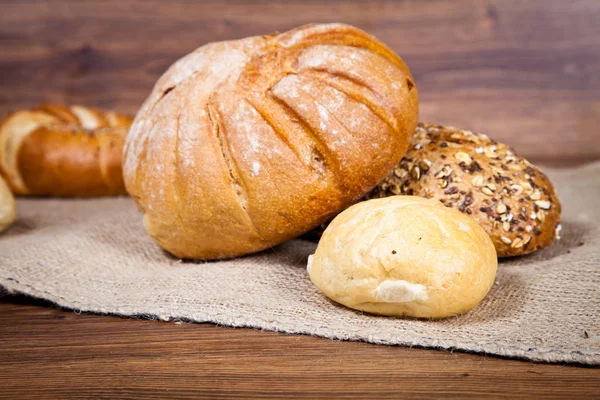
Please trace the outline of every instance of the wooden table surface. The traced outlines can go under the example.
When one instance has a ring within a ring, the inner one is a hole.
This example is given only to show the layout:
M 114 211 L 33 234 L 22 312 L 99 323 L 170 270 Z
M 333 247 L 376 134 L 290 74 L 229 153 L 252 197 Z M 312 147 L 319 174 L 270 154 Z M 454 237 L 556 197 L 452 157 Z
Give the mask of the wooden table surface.
M 33 106 L 42 101 L 69 104 L 76 103 L 136 112 L 160 75 L 177 59 L 208 42 L 234 39 L 286 30 L 307 23 L 342 22 L 352 24 L 378 37 L 405 60 L 414 76 L 419 92 L 421 120 L 452 125 L 485 133 L 516 148 L 519 152 L 534 161 L 571 164 L 600 159 L 600 0 L 431 0 L 425 1 L 395 0 L 206 0 L 198 1 L 176 0 L 0 0 L 0 112 Z
M 135 0 L 0 0 L 0 114 L 41 102 L 76 103 L 135 112 L 161 73 L 176 59 L 207 42 L 286 30 L 305 23 L 338 21 L 353 24 L 377 36 L 403 57 L 413 72 L 420 95 L 421 119 L 482 131 L 509 144 L 536 163 L 569 165 L 600 159 L 600 0 L 529 0 L 421 0 L 309 0 L 290 2 L 275 0 L 237 1 Z M 600 398 L 600 369 L 543 364 L 453 352 L 376 345 L 197 324 L 180 324 L 81 314 L 59 310 L 46 303 L 19 296 L 0 297 L 0 398 L 108 398 L 221 397 L 274 398 L 475 397 Z
M 21 296 L 0 297 L 0 398 L 179 398 L 374 398 L 486 397 L 579 399 L 600 397 L 600 368 L 544 364 L 463 353 L 337 341 L 307 336 L 291 335 L 247 329 L 219 327 L 209 324 L 182 324 L 75 313 L 58 309 L 46 303 Z

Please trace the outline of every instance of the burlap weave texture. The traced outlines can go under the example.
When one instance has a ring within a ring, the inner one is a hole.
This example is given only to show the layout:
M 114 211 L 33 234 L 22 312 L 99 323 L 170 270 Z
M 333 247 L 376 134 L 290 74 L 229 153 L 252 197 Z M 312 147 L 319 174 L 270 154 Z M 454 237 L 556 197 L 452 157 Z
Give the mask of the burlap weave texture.
M 564 207 L 562 239 L 548 249 L 529 256 L 502 261 L 492 291 L 476 309 L 465 315 L 438 321 L 426 321 L 372 316 L 353 311 L 328 301 L 311 284 L 305 269 L 307 256 L 314 251 L 315 243 L 296 240 L 259 254 L 229 261 L 201 263 L 180 261 L 166 254 L 150 240 L 143 228 L 140 216 L 130 198 L 111 198 L 87 200 L 23 199 L 18 200 L 20 217 L 15 226 L 0 236 L 0 282 L 6 289 L 46 299 L 71 309 L 122 315 L 144 315 L 166 320 L 179 319 L 307 334 L 346 340 L 363 340 L 368 342 L 458 349 L 542 361 L 600 364 L 600 325 L 597 320 L 600 309 L 600 163 L 576 169 L 547 171 L 556 185 Z

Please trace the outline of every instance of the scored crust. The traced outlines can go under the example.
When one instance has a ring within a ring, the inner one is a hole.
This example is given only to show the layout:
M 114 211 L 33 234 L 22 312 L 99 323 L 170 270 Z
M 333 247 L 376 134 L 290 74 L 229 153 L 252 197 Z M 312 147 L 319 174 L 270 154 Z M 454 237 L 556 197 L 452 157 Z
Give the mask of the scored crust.
M 283 34 L 248 38 L 243 40 L 208 44 L 179 60 L 159 80 L 134 121 L 124 149 L 124 175 L 127 189 L 145 214 L 144 221 L 149 234 L 166 250 L 179 257 L 207 259 L 226 258 L 261 250 L 297 236 L 317 225 L 375 186 L 399 160 L 406 149 L 417 119 L 417 91 L 410 73 L 402 60 L 377 40 L 356 28 L 339 24 L 305 26 Z
M 81 106 L 64 107 L 57 105 L 43 105 L 35 109 L 17 111 L 7 117 L 0 125 L 0 172 L 6 179 L 14 193 L 22 195 L 81 196 L 92 196 L 125 194 L 121 168 L 121 154 L 128 128 L 132 120 L 130 116 Z
M 499 257 L 513 256 L 526 254 L 550 245 L 553 239 L 559 236 L 561 205 L 552 184 L 545 174 L 505 144 L 499 143 L 483 135 L 451 127 L 429 124 L 419 124 L 411 141 L 409 149 L 399 164 L 366 198 L 376 198 L 394 195 L 413 195 L 439 199 L 445 206 L 454 208 L 476 219 L 492 239 Z

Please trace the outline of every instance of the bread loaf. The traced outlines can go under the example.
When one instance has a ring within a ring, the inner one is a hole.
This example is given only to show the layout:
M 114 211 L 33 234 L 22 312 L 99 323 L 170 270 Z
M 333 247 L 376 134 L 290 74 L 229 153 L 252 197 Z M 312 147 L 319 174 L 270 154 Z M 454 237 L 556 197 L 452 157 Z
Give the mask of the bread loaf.
M 494 247 L 489 237 L 473 219 L 455 210 L 445 207 L 436 199 L 426 199 L 416 196 L 393 196 L 358 203 L 338 215 L 325 230 L 314 255 L 310 257 L 307 267 L 311 280 L 319 290 L 333 300 L 357 310 L 386 315 L 426 318 L 441 318 L 465 312 L 476 306 L 489 291 L 494 281 L 497 267 L 497 259 Z
M 122 176 L 122 150 L 129 126 L 132 120 L 130 116 L 81 106 L 66 107 L 54 105 L 43 105 L 35 109 L 18 111 L 8 116 L 0 125 L 0 172 L 6 179 L 14 193 L 20 195 L 63 196 L 94 196 L 126 194 Z
M 545 174 L 508 146 L 497 142 L 484 135 L 441 125 L 419 124 L 413 137 L 408 151 L 397 167 L 371 192 L 367 194 L 366 199 L 398 195 L 414 195 L 438 199 L 447 207 L 454 208 L 476 220 L 491 237 L 500 257 L 523 255 L 550 245 L 560 232 L 560 222 L 561 204 L 551 182 Z
M 360 30 L 347 25 L 331 24 L 305 26 L 285 33 L 210 44 L 202 47 L 178 61 L 161 77 L 136 117 L 125 145 L 124 175 L 126 187 L 143 212 L 146 229 L 163 248 L 180 258 L 215 259 L 237 256 L 265 249 L 306 232 L 363 195 L 380 181 L 399 160 L 405 151 L 417 120 L 417 92 L 412 76 L 403 61 L 383 44 Z
M 2 177 L 0 177 L 0 233 L 10 227 L 16 218 L 16 206 L 13 194 L 6 183 Z

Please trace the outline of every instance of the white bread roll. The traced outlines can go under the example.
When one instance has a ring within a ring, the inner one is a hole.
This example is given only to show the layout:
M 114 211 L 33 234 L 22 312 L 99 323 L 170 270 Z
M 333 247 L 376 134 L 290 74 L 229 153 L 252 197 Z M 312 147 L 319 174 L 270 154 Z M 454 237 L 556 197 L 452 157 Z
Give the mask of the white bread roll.
M 2 177 L 0 177 L 0 232 L 1 232 L 8 228 L 13 223 L 16 218 L 16 206 L 13 194 L 6 183 Z
M 358 203 L 337 216 L 326 229 L 313 256 L 309 257 L 308 268 L 310 278 L 317 288 L 332 300 L 354 309 L 377 314 L 426 318 L 446 317 L 466 312 L 476 306 L 486 295 L 494 282 L 497 266 L 496 251 L 490 238 L 475 220 L 453 209 L 444 207 L 438 200 L 411 196 L 395 196 Z

